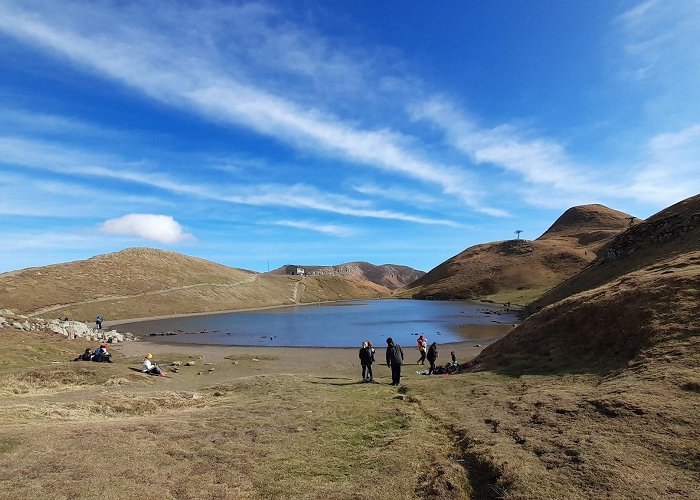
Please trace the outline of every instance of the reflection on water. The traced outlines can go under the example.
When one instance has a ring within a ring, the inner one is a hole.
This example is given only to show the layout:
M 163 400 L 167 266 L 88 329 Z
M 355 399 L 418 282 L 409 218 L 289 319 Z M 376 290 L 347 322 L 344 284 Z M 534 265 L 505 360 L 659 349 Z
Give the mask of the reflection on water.
M 459 301 L 430 301 L 385 299 L 366 301 L 348 301 L 317 305 L 281 308 L 266 310 L 204 315 L 130 323 L 121 327 L 148 340 L 183 343 L 312 347 L 358 347 L 363 340 L 372 340 L 375 345 L 384 346 L 386 337 L 393 337 L 398 343 L 411 347 L 415 344 L 417 335 L 424 334 L 430 342 L 444 343 L 469 340 L 482 342 L 504 335 L 511 324 L 517 321 L 516 313 L 498 307 Z

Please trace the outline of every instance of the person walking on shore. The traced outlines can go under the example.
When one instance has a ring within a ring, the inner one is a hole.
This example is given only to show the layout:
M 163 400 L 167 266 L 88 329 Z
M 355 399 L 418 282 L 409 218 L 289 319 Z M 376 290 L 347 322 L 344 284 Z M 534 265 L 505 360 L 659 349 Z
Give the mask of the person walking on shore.
M 391 337 L 386 339 L 387 344 L 386 355 L 387 366 L 391 367 L 392 375 L 392 386 L 397 386 L 400 384 L 401 370 L 401 366 L 403 363 L 403 359 L 404 355 L 401 346 L 395 343 Z
M 96 325 L 98 330 L 102 329 L 103 317 L 102 315 L 98 315 L 96 319 Z
M 427 346 L 427 341 L 423 335 L 420 335 L 417 340 L 419 352 L 420 354 L 420 358 L 417 363 L 418 364 L 425 365 Z
M 368 341 L 363 342 L 359 352 L 359 356 L 362 368 L 362 376 L 363 382 L 369 382 L 373 380 L 372 368 L 372 364 L 374 360 L 373 350 L 370 346 Z
M 428 350 L 427 354 L 427 358 L 430 364 L 430 366 L 428 374 L 431 375 L 435 370 L 435 362 L 439 355 L 436 342 L 433 342 Z

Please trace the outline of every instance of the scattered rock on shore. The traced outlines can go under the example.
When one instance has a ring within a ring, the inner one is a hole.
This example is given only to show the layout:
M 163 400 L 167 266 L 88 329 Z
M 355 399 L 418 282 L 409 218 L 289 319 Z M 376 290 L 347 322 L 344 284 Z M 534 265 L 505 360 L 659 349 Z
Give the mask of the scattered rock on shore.
M 70 339 L 81 338 L 92 341 L 112 343 L 116 343 L 135 340 L 134 335 L 128 332 L 122 333 L 115 330 L 97 330 L 85 323 L 77 321 L 54 319 L 49 320 L 40 318 L 31 318 L 6 309 L 0 311 L 0 327 L 11 327 L 21 331 L 29 332 L 34 331 L 45 331 L 60 334 Z

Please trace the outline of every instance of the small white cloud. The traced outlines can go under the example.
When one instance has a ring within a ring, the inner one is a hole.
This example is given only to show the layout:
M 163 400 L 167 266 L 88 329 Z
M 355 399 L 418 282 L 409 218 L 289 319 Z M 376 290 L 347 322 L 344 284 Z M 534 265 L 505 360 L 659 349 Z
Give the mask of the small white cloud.
M 143 239 L 155 241 L 160 243 L 169 244 L 193 240 L 194 238 L 191 234 L 185 233 L 182 226 L 170 216 L 151 214 L 129 214 L 122 217 L 107 220 L 100 227 L 100 231 L 107 234 L 125 236 L 135 236 Z

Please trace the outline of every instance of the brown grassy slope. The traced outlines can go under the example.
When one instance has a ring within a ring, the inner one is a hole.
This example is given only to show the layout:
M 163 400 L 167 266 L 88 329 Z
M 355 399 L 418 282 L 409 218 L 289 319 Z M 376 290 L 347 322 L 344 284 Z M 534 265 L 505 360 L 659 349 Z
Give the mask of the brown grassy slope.
M 700 308 L 700 248 L 655 263 L 622 276 L 602 286 L 568 297 L 534 314 L 504 338 L 484 349 L 478 359 L 481 372 L 464 375 L 464 383 L 431 388 L 430 395 L 436 395 L 427 407 L 453 426 L 462 441 L 466 460 L 481 471 L 486 490 L 503 491 L 503 498 L 627 498 L 700 498 Z
M 444 429 L 415 406 L 396 398 L 396 389 L 385 383 L 390 372 L 385 366 L 375 369 L 382 384 L 360 384 L 356 350 L 325 349 L 322 355 L 311 349 L 264 349 L 218 346 L 211 356 L 199 355 L 199 346 L 177 346 L 177 353 L 158 351 L 170 347 L 143 344 L 138 356 L 127 357 L 119 352 L 125 345 L 115 346 L 114 364 L 58 362 L 83 351 L 83 342 L 52 335 L 0 329 L 0 488 L 0 499 L 73 498 L 139 498 L 146 488 L 151 497 L 201 499 L 270 499 L 279 498 L 368 499 L 392 497 L 410 499 L 450 499 L 469 498 L 465 470 L 451 459 L 457 452 Z M 184 367 L 165 378 L 147 376 L 132 369 L 139 366 L 142 353 L 150 349 L 163 367 L 169 362 L 195 360 L 196 366 Z
M 580 273 L 565 281 L 531 304 L 528 308 L 533 311 L 579 292 L 599 286 L 627 273 L 650 265 L 661 258 L 668 258 L 700 247 L 700 194 L 680 202 L 656 214 L 645 221 L 637 224 L 618 235 L 603 248 L 598 259 Z
M 333 266 L 297 266 L 304 268 L 307 275 L 337 276 L 370 281 L 391 290 L 397 289 L 406 286 L 425 274 L 425 272 L 414 269 L 410 267 L 392 264 L 374 265 L 367 262 L 351 262 Z M 273 274 L 281 275 L 285 274 L 285 266 L 269 272 Z
M 99 313 L 109 320 L 227 310 L 359 298 L 373 298 L 388 295 L 388 290 L 373 283 L 333 277 L 295 277 L 262 275 L 171 252 L 151 249 L 128 249 L 121 252 L 94 257 L 88 260 L 24 270 L 0 275 L 0 306 L 48 317 L 63 316 L 91 322 Z
M 461 403 L 450 406 L 449 417 L 463 438 L 466 456 L 489 473 L 486 481 L 494 488 L 502 488 L 505 498 L 700 498 L 700 326 L 700 246 L 693 234 L 694 198 L 666 210 L 615 239 L 605 251 L 627 266 L 615 267 L 617 275 L 600 286 L 579 292 L 545 307 L 500 340 L 484 349 L 478 357 L 481 373 L 470 374 L 471 396 L 462 391 L 463 400 L 470 399 L 468 412 Z M 443 396 L 460 402 L 459 389 L 450 386 Z
M 508 335 L 484 350 L 479 359 L 486 368 L 501 371 L 549 372 L 563 370 L 584 370 L 605 371 L 626 366 L 630 361 L 644 359 L 646 351 L 664 346 L 678 357 L 673 366 L 677 368 L 698 362 L 691 351 L 700 352 L 700 250 L 694 250 L 653 264 L 622 276 L 603 286 L 574 295 L 547 307 L 531 316 Z
M 700 499 L 700 378 L 698 371 L 698 344 L 692 351 L 689 344 L 662 354 L 645 367 L 610 376 L 584 375 L 521 375 L 516 377 L 486 372 L 469 373 L 445 377 L 429 377 L 409 383 L 408 397 L 420 400 L 422 407 L 438 421 L 452 429 L 455 441 L 462 449 L 461 459 L 470 472 L 477 495 L 471 498 L 520 500 L 549 499 L 585 500 L 590 499 Z M 685 361 L 697 363 L 691 369 L 684 368 L 675 361 L 680 351 L 690 356 Z
M 59 316 L 64 315 L 73 318 L 89 320 L 99 313 L 112 320 L 211 312 L 257 308 L 342 300 L 379 298 L 387 295 L 388 291 L 375 285 L 337 277 L 325 277 L 269 276 L 255 275 L 255 280 L 229 285 L 206 285 L 190 288 L 171 290 L 144 297 L 140 295 L 67 306 L 53 312 Z
M 629 224 L 628 215 L 600 205 L 587 205 L 570 208 L 536 241 L 514 240 L 482 244 L 471 247 L 441 264 L 413 283 L 400 294 L 417 298 L 439 298 L 489 299 L 499 302 L 507 301 L 524 304 L 539 296 L 547 290 L 584 268 L 589 262 L 596 258 L 596 252 L 615 235 L 624 230 Z
M 130 248 L 119 252 L 95 256 L 90 259 L 0 274 L 0 304 L 14 307 L 26 312 L 51 304 L 75 302 L 116 295 L 128 295 L 177 287 L 207 283 L 230 283 L 247 279 L 254 273 L 222 265 L 202 259 L 186 256 L 175 252 L 144 248 Z

